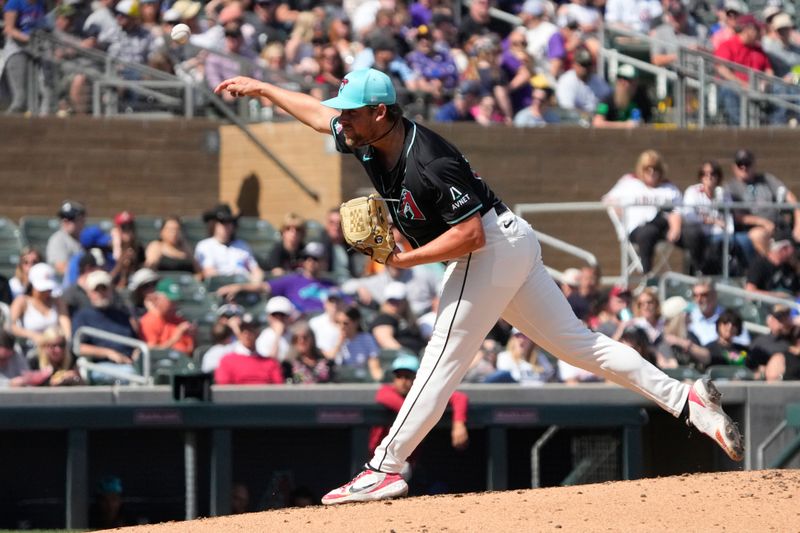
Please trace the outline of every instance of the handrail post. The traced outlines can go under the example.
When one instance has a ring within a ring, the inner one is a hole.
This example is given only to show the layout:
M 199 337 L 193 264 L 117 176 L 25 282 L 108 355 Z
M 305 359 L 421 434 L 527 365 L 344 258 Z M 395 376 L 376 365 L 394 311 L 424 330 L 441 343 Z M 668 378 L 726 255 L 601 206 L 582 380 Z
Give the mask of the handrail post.
M 728 202 L 723 199 L 723 214 L 725 227 L 723 233 L 723 242 L 722 265 L 722 276 L 725 281 L 729 280 L 730 272 L 729 274 L 730 251 L 730 237 L 727 226 L 727 221 L 729 220 L 730 212 L 730 207 Z
M 621 260 L 621 273 L 624 286 L 628 287 L 629 279 L 628 256 L 629 236 L 627 232 L 627 207 L 622 206 L 622 219 L 621 217 L 622 233 L 623 237 L 620 242 Z
M 687 124 L 685 99 L 686 79 L 685 73 L 686 67 L 686 55 L 683 48 L 679 46 L 678 51 L 678 62 L 677 77 L 675 85 L 675 106 L 678 112 L 678 126 L 681 128 L 686 128 Z
M 698 100 L 699 104 L 698 111 L 698 127 L 701 131 L 705 128 L 706 116 L 706 68 L 705 59 L 701 56 L 697 57 L 698 63 L 698 79 L 699 85 Z

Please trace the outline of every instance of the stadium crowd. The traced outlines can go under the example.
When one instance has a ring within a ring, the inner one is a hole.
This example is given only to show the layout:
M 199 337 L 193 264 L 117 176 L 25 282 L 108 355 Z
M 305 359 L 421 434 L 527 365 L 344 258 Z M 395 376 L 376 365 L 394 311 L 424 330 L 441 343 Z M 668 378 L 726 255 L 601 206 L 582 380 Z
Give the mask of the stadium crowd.
M 580 122 L 598 127 L 631 128 L 654 120 L 653 83 L 630 65 L 621 65 L 610 84 L 598 67 L 598 53 L 603 44 L 602 27 L 653 36 L 648 61 L 666 68 L 678 62 L 678 46 L 707 51 L 734 63 L 796 83 L 800 66 L 800 35 L 795 31 L 793 3 L 770 0 L 764 9 L 752 13 L 742 0 L 693 1 L 671 0 L 496 0 L 473 0 L 462 14 L 447 0 L 346 0 L 342 1 L 288 0 L 95 0 L 2 0 L 5 44 L 0 63 L 11 96 L 7 113 L 26 112 L 28 70 L 37 71 L 43 96 L 42 112 L 87 113 L 93 77 L 101 74 L 78 49 L 99 50 L 125 62 L 144 64 L 212 88 L 225 78 L 243 74 L 299 84 L 321 99 L 336 91 L 343 76 L 352 69 L 372 67 L 390 74 L 408 114 L 440 121 L 473 121 L 483 125 L 499 124 L 532 127 L 561 122 Z M 25 50 L 33 31 L 47 28 L 62 40 L 54 52 L 58 65 L 36 62 Z M 719 100 L 729 123 L 739 124 L 738 92 L 721 86 Z M 180 22 L 190 26 L 192 48 L 171 42 L 170 29 Z M 720 66 L 718 77 L 748 86 L 747 73 Z M 780 107 L 769 111 L 770 122 L 783 125 L 792 118 Z M 117 75 L 126 80 L 141 80 L 145 74 L 135 68 L 121 68 Z M 517 26 L 490 15 L 490 7 L 518 16 Z M 265 118 L 279 112 L 266 100 L 261 111 Z M 785 94 L 795 92 L 783 84 L 769 90 Z M 53 76 L 57 66 L 63 76 Z
M 58 210 L 59 228 L 48 237 L 44 254 L 29 246 L 22 249 L 14 277 L 0 279 L 4 329 L 0 337 L 0 375 L 5 386 L 81 384 L 72 348 L 99 366 L 87 375 L 91 384 L 119 380 L 102 372 L 103 366 L 124 373 L 141 373 L 141 355 L 135 346 L 100 335 L 84 335 L 77 346 L 70 340 L 79 328 L 87 326 L 146 343 L 155 356 L 192 361 L 219 384 L 291 384 L 341 382 L 378 382 L 391 380 L 392 363 L 399 357 L 419 355 L 432 332 L 444 267 L 438 263 L 402 270 L 374 263 L 345 245 L 337 209 L 331 209 L 323 222 L 309 221 L 289 212 L 268 248 L 258 253 L 236 233 L 241 220 L 226 203 L 212 207 L 202 217 L 207 234 L 192 245 L 183 233 L 180 217 L 161 219 L 158 238 L 140 243 L 135 215 L 124 210 L 115 216 L 110 231 L 88 222 L 86 206 L 66 200 Z M 776 176 L 758 170 L 754 153 L 742 148 L 735 153 L 731 176 L 726 181 L 721 165 L 711 160 L 698 165 L 697 182 L 682 193 L 668 180 L 666 162 L 652 149 L 640 154 L 631 173 L 622 176 L 603 199 L 616 209 L 627 209 L 626 226 L 646 273 L 652 269 L 655 246 L 662 241 L 686 248 L 688 270 L 700 278 L 692 289 L 692 303 L 678 295 L 661 301 L 653 288 L 600 287 L 600 267 L 569 268 L 560 284 L 577 316 L 592 328 L 628 344 L 663 369 L 690 368 L 702 372 L 712 365 L 738 365 L 751 378 L 772 381 L 800 378 L 800 319 L 790 307 L 777 305 L 764 314 L 770 334 L 751 337 L 738 310 L 720 307 L 711 277 L 721 272 L 722 236 L 728 234 L 731 250 L 729 267 L 749 291 L 795 300 L 800 294 L 796 254 L 800 224 L 798 212 L 770 209 L 769 204 L 797 199 Z M 598 379 L 553 357 L 501 319 L 487 336 L 464 381 L 475 383 L 579 383 Z M 736 208 L 729 216 L 709 204 L 715 197 L 750 202 L 753 208 Z

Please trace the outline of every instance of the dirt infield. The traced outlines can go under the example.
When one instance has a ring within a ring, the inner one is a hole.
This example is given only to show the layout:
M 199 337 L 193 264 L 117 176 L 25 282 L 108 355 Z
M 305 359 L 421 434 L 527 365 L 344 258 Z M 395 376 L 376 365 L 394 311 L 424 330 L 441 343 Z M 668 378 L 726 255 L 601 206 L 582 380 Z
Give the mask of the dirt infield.
M 359 531 L 368 532 L 437 532 L 576 531 L 582 532 L 599 531 L 652 532 L 661 531 L 800 532 L 800 470 L 770 470 L 764 471 L 712 473 L 568 487 L 412 498 L 392 501 L 285 510 L 118 529 L 127 533 L 230 532 L 316 532 L 333 533 Z

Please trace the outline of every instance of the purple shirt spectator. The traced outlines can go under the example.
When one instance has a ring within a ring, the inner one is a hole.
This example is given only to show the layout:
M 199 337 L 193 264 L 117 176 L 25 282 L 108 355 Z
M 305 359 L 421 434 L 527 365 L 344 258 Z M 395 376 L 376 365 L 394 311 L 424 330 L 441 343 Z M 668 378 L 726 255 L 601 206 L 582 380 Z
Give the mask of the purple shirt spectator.
M 430 24 L 432 17 L 430 9 L 421 3 L 417 2 L 411 4 L 408 9 L 412 27 L 417 27 Z
M 456 87 L 458 82 L 458 70 L 454 61 L 448 50 L 437 49 L 434 47 L 433 55 L 428 55 L 416 50 L 409 53 L 406 57 L 406 61 L 414 72 L 429 80 L 437 79 L 441 81 L 444 89 L 452 89 Z
M 517 88 L 509 91 L 509 95 L 514 113 L 529 106 L 532 101 L 532 86 L 529 84 L 525 84 Z M 501 68 L 506 72 L 509 79 L 513 79 L 519 69 L 524 64 L 511 51 L 505 50 L 502 55 L 501 62 Z
M 292 302 L 299 311 L 304 313 L 324 311 L 323 301 L 330 288 L 335 287 L 335 283 L 322 279 L 311 279 L 300 273 L 295 273 L 280 277 L 269 281 L 272 296 L 285 296 Z

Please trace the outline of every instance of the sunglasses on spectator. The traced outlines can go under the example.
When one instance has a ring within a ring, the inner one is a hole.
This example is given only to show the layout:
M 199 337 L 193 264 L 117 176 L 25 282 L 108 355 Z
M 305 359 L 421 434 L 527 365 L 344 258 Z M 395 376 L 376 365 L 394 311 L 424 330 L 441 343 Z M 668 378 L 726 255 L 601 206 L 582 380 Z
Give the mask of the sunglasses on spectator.
M 523 40 L 519 41 L 511 41 L 511 45 L 516 46 L 527 46 L 527 44 L 528 44 L 526 40 Z
M 743 161 L 739 162 L 736 162 L 736 166 L 740 168 L 750 168 L 752 165 L 752 163 L 748 161 Z
M 696 298 L 706 298 L 710 296 L 711 292 L 712 291 L 701 291 L 703 292 L 697 291 L 699 292 L 693 292 L 693 297 Z
M 271 313 L 270 316 L 281 319 L 285 319 L 288 318 L 289 315 L 285 314 L 287 313 L 277 312 L 273 312 L 275 313 Z
M 94 289 L 94 291 L 99 292 L 104 292 L 108 290 L 110 288 L 106 285 L 97 285 Z

